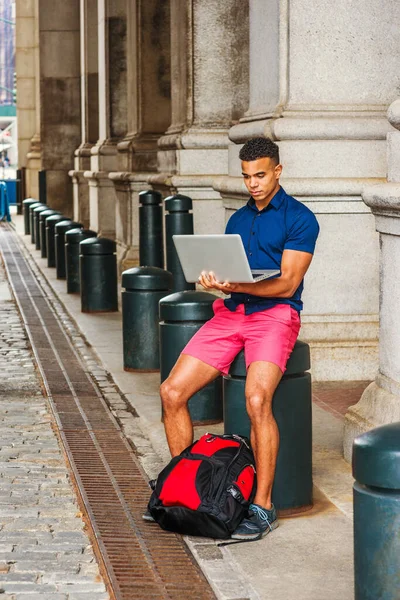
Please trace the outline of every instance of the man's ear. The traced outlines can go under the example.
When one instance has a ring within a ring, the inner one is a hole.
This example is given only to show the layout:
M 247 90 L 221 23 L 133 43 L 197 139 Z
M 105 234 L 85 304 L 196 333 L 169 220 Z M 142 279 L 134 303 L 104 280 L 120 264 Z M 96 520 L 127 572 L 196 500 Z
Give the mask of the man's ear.
M 281 175 L 282 171 L 282 167 L 283 168 L 281 164 L 277 164 L 275 168 L 274 170 L 275 170 L 276 179 L 279 179 Z

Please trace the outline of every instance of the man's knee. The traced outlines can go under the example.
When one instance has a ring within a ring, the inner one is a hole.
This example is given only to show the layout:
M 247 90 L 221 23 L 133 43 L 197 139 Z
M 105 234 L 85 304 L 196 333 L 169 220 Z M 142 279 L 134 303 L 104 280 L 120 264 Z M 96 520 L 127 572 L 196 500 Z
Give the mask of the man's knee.
M 272 419 L 272 395 L 265 391 L 254 391 L 246 393 L 246 408 L 249 416 L 251 420 L 255 419 L 256 420 L 267 417 Z
M 185 405 L 187 401 L 184 396 L 183 392 L 174 382 L 173 378 L 169 377 L 161 384 L 160 390 L 160 394 L 163 407 L 164 411 L 171 411 L 176 410 L 180 408 Z

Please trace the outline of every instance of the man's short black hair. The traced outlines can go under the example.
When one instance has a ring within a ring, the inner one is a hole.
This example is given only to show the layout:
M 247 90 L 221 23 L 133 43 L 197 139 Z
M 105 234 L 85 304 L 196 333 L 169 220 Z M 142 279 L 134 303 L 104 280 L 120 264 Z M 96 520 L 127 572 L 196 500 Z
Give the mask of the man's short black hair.
M 279 149 L 278 145 L 268 138 L 260 137 L 256 137 L 248 140 L 240 150 L 239 155 L 240 160 L 245 161 L 253 161 L 260 158 L 269 157 L 278 165 L 280 161 L 279 156 Z

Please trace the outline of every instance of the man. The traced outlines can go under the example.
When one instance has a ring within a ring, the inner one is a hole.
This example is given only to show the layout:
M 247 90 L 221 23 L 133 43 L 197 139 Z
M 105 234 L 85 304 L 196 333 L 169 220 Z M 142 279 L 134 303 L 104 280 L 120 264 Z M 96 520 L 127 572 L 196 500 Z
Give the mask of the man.
M 311 211 L 284 191 L 279 182 L 282 169 L 279 159 L 279 147 L 269 139 L 255 138 L 248 141 L 239 153 L 244 181 L 251 196 L 247 204 L 231 217 L 225 232 L 241 234 L 251 269 L 280 269 L 280 277 L 249 284 L 218 282 L 212 273 L 203 273 L 198 280 L 206 290 L 218 290 L 231 295 L 227 300 L 217 299 L 214 304 L 215 315 L 188 343 L 166 381 L 161 386 L 165 430 L 172 457 L 176 456 L 193 441 L 193 428 L 187 406 L 188 401 L 195 393 L 222 373 L 226 374 L 237 353 L 244 347 L 247 371 L 246 386 L 246 407 L 251 423 L 251 443 L 255 455 L 257 474 L 257 492 L 248 515 L 233 533 L 232 538 L 242 540 L 258 540 L 278 526 L 276 512 L 271 500 L 272 487 L 279 444 L 279 433 L 272 412 L 272 398 L 281 378 L 297 338 L 300 327 L 301 296 L 304 276 L 311 262 L 319 229 L 316 218 Z

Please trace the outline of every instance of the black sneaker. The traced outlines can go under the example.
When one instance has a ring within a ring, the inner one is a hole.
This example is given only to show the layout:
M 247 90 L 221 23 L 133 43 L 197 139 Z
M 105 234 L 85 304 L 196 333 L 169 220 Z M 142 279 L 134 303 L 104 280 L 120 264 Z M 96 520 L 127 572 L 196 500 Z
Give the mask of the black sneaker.
M 155 521 L 148 508 L 146 508 L 146 511 L 142 514 L 142 518 L 144 521 L 151 522 L 155 522 Z
M 251 504 L 249 510 L 248 516 L 238 526 L 231 536 L 231 539 L 247 541 L 255 541 L 260 539 L 278 527 L 276 512 L 274 505 L 268 510 L 256 504 Z

